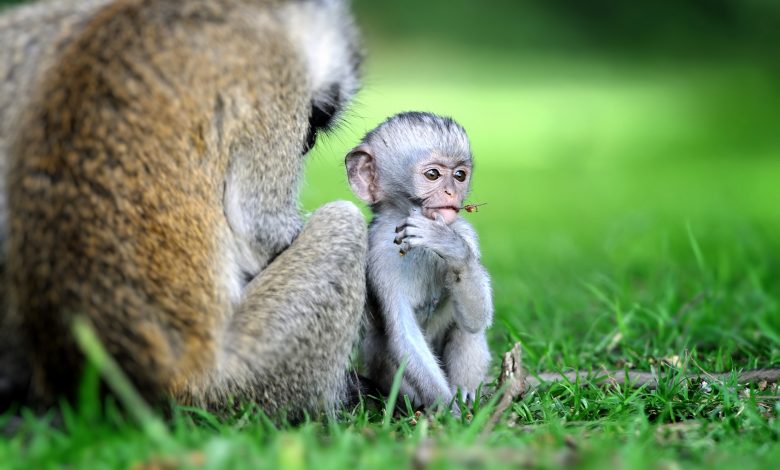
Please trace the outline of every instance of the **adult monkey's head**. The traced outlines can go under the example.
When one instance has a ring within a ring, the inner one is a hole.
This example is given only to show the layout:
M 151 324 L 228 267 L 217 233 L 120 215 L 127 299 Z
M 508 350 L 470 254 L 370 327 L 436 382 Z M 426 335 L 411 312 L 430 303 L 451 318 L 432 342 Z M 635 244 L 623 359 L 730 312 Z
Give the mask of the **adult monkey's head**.
M 295 43 L 305 60 L 312 92 L 308 131 L 302 152 L 307 153 L 315 144 L 318 134 L 332 129 L 337 122 L 342 112 L 359 88 L 360 69 L 363 59 L 363 52 L 359 43 L 359 35 L 348 10 L 349 2 L 344 0 L 299 0 L 289 2 L 282 16 Z

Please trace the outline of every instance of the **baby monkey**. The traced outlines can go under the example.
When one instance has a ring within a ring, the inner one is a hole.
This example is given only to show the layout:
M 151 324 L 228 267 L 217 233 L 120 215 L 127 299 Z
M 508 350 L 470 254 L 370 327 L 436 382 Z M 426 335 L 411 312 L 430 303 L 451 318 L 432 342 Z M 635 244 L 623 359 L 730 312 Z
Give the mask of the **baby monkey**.
M 367 273 L 368 291 L 368 319 L 361 352 L 365 375 L 376 383 L 383 392 L 389 391 L 396 372 L 402 362 L 406 362 L 400 393 L 408 395 L 414 405 L 427 407 L 449 403 L 458 389 L 468 401 L 473 401 L 479 384 L 484 380 L 490 360 L 485 333 L 494 316 L 489 275 L 481 264 L 477 236 L 472 226 L 458 215 L 469 189 L 473 164 L 469 141 L 464 129 L 452 119 L 422 112 L 405 112 L 392 117 L 367 134 L 359 145 L 345 157 L 350 186 L 357 196 L 369 204 L 374 215 L 369 227 L 369 247 Z

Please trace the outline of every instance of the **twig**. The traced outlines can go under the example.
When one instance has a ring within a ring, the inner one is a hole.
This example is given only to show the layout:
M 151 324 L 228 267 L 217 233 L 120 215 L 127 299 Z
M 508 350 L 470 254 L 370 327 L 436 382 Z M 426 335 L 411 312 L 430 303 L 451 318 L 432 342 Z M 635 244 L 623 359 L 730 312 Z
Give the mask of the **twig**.
M 596 372 L 575 370 L 567 372 L 544 372 L 527 377 L 526 384 L 528 389 L 537 388 L 544 384 L 564 381 L 573 382 L 578 379 L 583 379 L 589 383 L 595 385 L 613 384 L 636 387 L 645 387 L 650 390 L 656 389 L 658 385 L 658 379 L 652 372 L 639 371 L 603 370 Z M 780 368 L 767 368 L 754 370 L 744 371 L 737 376 L 737 383 L 755 383 L 763 381 L 774 383 L 780 381 Z M 695 379 L 703 376 L 722 382 L 732 377 L 731 373 L 703 373 L 699 374 L 685 374 L 684 379 Z
M 490 418 L 485 425 L 482 431 L 482 436 L 487 436 L 501 419 L 504 413 L 511 405 L 514 400 L 523 396 L 526 391 L 526 376 L 522 366 L 522 346 L 519 342 L 514 345 L 512 349 L 504 354 L 502 361 L 501 372 L 498 381 L 498 390 L 501 396 L 496 405 Z

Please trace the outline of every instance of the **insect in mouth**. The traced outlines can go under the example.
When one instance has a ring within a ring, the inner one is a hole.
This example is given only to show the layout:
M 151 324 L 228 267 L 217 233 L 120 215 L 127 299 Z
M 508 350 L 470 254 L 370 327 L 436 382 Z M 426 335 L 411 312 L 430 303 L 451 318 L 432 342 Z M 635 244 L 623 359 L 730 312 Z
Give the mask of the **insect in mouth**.
M 466 211 L 467 213 L 478 212 L 478 208 L 487 204 L 488 203 L 480 203 L 476 204 L 468 204 L 462 207 L 462 209 Z

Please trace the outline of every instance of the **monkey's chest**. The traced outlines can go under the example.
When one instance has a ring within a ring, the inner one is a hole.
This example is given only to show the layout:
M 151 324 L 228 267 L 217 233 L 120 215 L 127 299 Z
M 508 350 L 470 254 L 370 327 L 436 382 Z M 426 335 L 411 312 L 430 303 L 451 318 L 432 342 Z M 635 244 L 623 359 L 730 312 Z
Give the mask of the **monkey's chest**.
M 444 282 L 446 273 L 446 266 L 435 256 L 428 259 L 417 260 L 414 270 L 405 273 L 406 286 L 409 299 L 414 311 L 417 322 L 426 336 L 438 336 L 438 330 L 446 328 L 452 319 L 448 306 L 450 302 L 450 294 Z
M 438 311 L 442 307 L 444 298 L 447 294 L 442 291 L 436 293 L 428 298 L 423 299 L 422 302 L 414 307 L 415 312 L 415 316 L 420 326 L 427 327 L 435 317 Z

